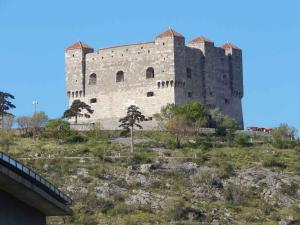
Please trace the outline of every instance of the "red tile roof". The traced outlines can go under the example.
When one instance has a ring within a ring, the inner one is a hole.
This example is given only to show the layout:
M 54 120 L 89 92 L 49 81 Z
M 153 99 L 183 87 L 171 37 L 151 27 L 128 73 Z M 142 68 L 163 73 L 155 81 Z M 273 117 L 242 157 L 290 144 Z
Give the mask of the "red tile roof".
M 191 43 L 201 43 L 205 42 L 209 43 L 213 43 L 214 42 L 202 36 L 200 36 L 194 39 L 189 42 L 189 43 L 193 44 Z
M 77 41 L 77 42 L 67 48 L 66 50 L 82 49 L 93 49 L 93 48 L 86 44 L 81 42 L 82 41 Z
M 175 37 L 184 38 L 184 36 L 183 36 L 179 33 L 170 28 L 169 29 L 163 32 L 157 36 L 156 37 L 156 38 L 171 37 Z
M 226 49 L 232 48 L 233 49 L 242 50 L 235 45 L 230 43 L 225 43 L 225 44 L 220 47 Z

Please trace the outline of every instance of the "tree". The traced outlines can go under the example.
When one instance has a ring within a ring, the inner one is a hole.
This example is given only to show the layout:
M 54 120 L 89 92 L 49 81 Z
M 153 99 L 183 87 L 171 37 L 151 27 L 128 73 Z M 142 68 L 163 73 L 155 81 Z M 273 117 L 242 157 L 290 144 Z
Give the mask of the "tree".
M 39 133 L 40 133 L 41 129 L 42 128 L 43 128 L 48 120 L 48 116 L 44 113 L 46 112 L 37 112 L 33 114 L 30 120 L 30 126 L 32 130 L 34 137 Z
M 70 119 L 74 117 L 75 117 L 75 124 L 77 124 L 78 118 L 78 116 L 83 116 L 86 118 L 90 118 L 90 114 L 91 114 L 95 111 L 93 110 L 92 110 L 90 106 L 83 102 L 79 100 L 74 100 L 70 108 L 64 112 L 63 117 L 63 118 L 67 118 Z M 82 112 L 85 111 L 87 112 Z
M 127 111 L 127 115 L 119 120 L 120 123 L 119 127 L 123 127 L 123 129 L 130 131 L 131 137 L 131 152 L 135 151 L 134 150 L 133 135 L 134 128 L 135 126 L 139 128 L 140 129 L 142 129 L 142 127 L 139 123 L 143 121 L 147 120 L 144 115 L 140 112 L 138 107 L 134 105 L 132 105 L 128 107 Z
M 215 109 L 210 110 L 210 114 L 211 118 L 210 125 L 211 127 L 216 129 L 216 133 L 219 135 L 221 135 L 225 136 L 225 135 L 229 136 L 233 134 L 239 127 L 236 121 L 230 117 L 223 114 L 222 114 L 218 108 L 213 108 Z
M 45 125 L 45 130 L 44 134 L 48 137 L 55 138 L 53 139 L 59 140 L 68 136 L 71 134 L 70 126 L 69 122 L 66 121 L 62 119 L 58 118 L 59 119 L 53 119 L 48 121 Z
M 173 104 L 168 104 L 162 107 L 160 113 L 153 116 L 158 121 L 159 125 L 163 127 L 167 130 L 175 134 L 176 138 L 176 147 L 179 148 L 180 146 L 180 136 L 190 134 L 195 134 L 199 132 L 199 128 L 208 126 L 208 112 L 205 106 L 198 102 L 194 101 L 189 103 L 177 106 Z
M 15 121 L 15 117 L 12 115 L 7 115 L 3 117 L 2 122 L 2 129 L 7 130 L 11 129 L 13 126 Z
M 297 142 L 296 139 L 297 131 L 294 127 L 290 127 L 288 124 L 282 123 L 284 124 L 280 124 L 279 127 L 274 129 L 271 134 L 271 142 L 273 146 L 281 149 L 286 148 L 293 147 L 295 146 Z
M 19 116 L 21 117 L 17 117 L 16 121 L 21 131 L 21 134 L 27 136 L 31 136 L 30 132 L 32 132 L 31 127 L 31 117 L 29 116 Z
M 1 128 L 3 128 L 3 120 L 4 116 L 13 115 L 8 111 L 17 107 L 9 100 L 14 99 L 14 96 L 8 93 L 0 91 L 0 116 Z
M 13 136 L 11 131 L 0 131 L 0 145 L 4 150 L 5 151 L 8 153 L 10 148 L 11 147 L 9 146 L 13 144 Z

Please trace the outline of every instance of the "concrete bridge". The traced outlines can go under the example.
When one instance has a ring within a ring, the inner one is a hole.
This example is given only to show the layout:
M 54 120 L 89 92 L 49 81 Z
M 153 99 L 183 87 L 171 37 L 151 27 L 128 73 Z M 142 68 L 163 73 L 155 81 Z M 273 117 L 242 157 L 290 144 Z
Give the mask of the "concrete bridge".
M 43 177 L 33 171 L 21 163 L 7 155 L 1 152 L 0 153 L 0 225 L 46 225 L 46 216 L 62 216 L 71 215 L 72 211 L 69 207 L 72 203 L 72 199 L 66 195 Z

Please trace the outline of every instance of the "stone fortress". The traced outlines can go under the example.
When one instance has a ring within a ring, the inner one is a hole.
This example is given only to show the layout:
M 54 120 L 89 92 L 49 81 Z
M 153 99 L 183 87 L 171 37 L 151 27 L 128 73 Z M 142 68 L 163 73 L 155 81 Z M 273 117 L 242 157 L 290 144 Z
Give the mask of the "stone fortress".
M 154 42 L 149 42 L 105 48 L 100 49 L 96 51 L 91 47 L 79 41 L 65 49 L 66 77 L 67 94 L 70 106 L 74 100 L 79 99 L 90 105 L 94 111 L 90 118 L 79 118 L 77 123 L 87 124 L 100 122 L 103 129 L 118 129 L 119 118 L 125 117 L 128 105 L 137 105 L 145 116 L 149 117 L 150 121 L 143 122 L 144 129 L 156 129 L 155 121 L 151 120 L 153 115 L 160 112 L 161 107 L 169 103 L 182 104 L 191 101 L 199 101 L 210 107 L 217 107 L 225 114 L 233 118 L 243 127 L 242 99 L 243 95 L 243 81 L 242 50 L 232 44 L 227 43 L 220 47 L 216 47 L 213 42 L 203 37 L 198 37 L 192 40 L 186 45 L 184 36 L 170 28 L 156 37 Z

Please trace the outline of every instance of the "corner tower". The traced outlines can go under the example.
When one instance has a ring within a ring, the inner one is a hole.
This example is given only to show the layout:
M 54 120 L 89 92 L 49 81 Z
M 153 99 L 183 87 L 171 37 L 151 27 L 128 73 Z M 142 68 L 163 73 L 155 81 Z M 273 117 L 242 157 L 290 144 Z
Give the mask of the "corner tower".
M 80 41 L 79 41 L 74 44 L 68 47 L 65 51 L 66 76 L 66 83 L 67 95 L 69 99 L 69 106 L 73 101 L 75 99 L 79 99 L 84 97 L 85 95 L 85 84 L 86 58 L 86 54 L 94 52 L 93 48 L 85 44 Z

